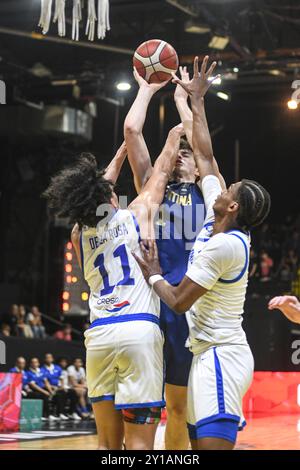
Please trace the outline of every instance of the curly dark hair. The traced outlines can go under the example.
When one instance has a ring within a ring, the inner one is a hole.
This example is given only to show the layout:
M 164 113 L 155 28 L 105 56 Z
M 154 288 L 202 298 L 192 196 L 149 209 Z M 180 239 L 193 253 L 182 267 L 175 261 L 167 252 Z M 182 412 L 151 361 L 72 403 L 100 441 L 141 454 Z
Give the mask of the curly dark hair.
M 104 170 L 98 170 L 95 156 L 89 153 L 82 153 L 75 165 L 64 169 L 52 178 L 49 186 L 42 196 L 48 200 L 48 206 L 59 216 L 67 218 L 71 224 L 77 223 L 81 226 L 86 225 L 91 227 L 95 227 L 100 219 L 96 214 L 97 208 L 101 203 L 109 203 L 114 189 L 114 184 L 110 181 L 103 178 Z
M 248 230 L 261 224 L 269 214 L 271 205 L 271 196 L 265 188 L 255 181 L 246 179 L 242 179 L 238 192 L 238 196 L 239 209 L 237 217 L 237 224 L 244 229 Z

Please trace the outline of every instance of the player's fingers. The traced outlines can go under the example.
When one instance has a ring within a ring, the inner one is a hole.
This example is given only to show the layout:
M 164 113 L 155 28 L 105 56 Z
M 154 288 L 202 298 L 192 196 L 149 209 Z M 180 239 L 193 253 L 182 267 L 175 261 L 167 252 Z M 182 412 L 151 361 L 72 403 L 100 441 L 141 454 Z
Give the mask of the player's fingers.
M 148 243 L 149 249 L 149 259 L 152 260 L 153 260 L 154 250 L 154 244 L 153 240 L 149 239 Z
M 204 80 L 206 72 L 207 64 L 209 57 L 210 56 L 206 55 L 203 60 L 201 67 L 201 73 L 200 71 L 201 77 L 202 78 L 203 78 Z
M 286 296 L 282 296 L 282 298 L 281 296 L 278 302 L 278 305 L 281 306 L 285 304 L 287 299 L 286 300 Z
M 138 82 L 139 80 L 140 75 L 138 73 L 136 67 L 134 67 L 133 70 L 133 75 L 136 81 Z
M 194 60 L 194 77 L 198 77 L 199 75 L 199 59 L 197 55 Z
M 294 312 L 300 313 L 298 312 L 300 311 L 298 306 L 293 302 L 289 302 L 289 304 L 288 304 L 291 309 L 295 311 Z
M 216 80 L 221 78 L 221 75 L 219 74 L 214 77 L 211 77 L 211 81 L 210 79 L 211 83 L 212 83 Z
M 144 259 L 147 255 L 148 251 L 144 243 L 145 242 L 140 242 L 140 248 L 142 252 Z
M 190 94 L 190 92 L 188 88 L 186 83 L 185 83 L 181 80 L 174 74 L 174 76 L 172 82 L 173 83 L 181 85 L 184 90 L 189 94 Z
M 145 261 L 141 258 L 138 256 L 132 251 L 131 253 L 132 255 L 140 266 L 143 267 L 147 266 L 146 265 Z
M 154 251 L 154 256 L 157 260 L 158 258 L 158 250 L 156 241 L 154 239 L 153 243 Z
M 217 64 L 217 63 L 215 60 L 211 65 L 209 69 L 206 74 L 206 78 L 209 78 L 212 74 Z
M 277 301 L 282 297 L 279 296 L 277 296 L 273 298 L 269 301 L 269 305 L 279 302 Z

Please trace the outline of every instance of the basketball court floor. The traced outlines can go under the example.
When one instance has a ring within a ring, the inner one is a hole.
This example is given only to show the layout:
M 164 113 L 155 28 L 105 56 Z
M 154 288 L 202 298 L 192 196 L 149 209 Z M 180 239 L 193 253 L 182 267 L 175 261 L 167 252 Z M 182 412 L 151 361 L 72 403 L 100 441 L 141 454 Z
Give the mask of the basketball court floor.
M 0 434 L 0 450 L 95 450 L 97 447 L 97 437 L 95 433 L 95 428 L 93 423 L 83 423 L 75 426 L 67 425 L 63 426 L 63 429 L 58 425 L 45 430 L 28 433 Z M 241 450 L 300 450 L 300 415 L 295 414 L 271 416 L 257 415 L 247 418 L 247 425 L 245 429 L 239 433 L 236 449 Z M 156 438 L 155 448 L 158 450 L 164 450 L 164 438 L 165 426 L 164 424 L 159 427 Z

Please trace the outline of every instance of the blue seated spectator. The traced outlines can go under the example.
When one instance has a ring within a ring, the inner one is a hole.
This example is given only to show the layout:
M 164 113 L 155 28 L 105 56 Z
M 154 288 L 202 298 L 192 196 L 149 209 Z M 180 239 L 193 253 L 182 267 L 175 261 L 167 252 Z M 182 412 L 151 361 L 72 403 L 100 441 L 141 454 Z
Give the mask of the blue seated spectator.
M 29 379 L 28 372 L 24 369 L 26 369 L 26 361 L 24 357 L 21 356 L 16 359 L 15 366 L 9 370 L 9 372 L 14 373 L 21 373 L 22 375 L 22 397 L 27 397 L 31 390 L 28 384 L 29 384 Z
M 62 368 L 58 365 L 54 364 L 54 359 L 52 354 L 51 353 L 47 353 L 44 358 L 44 364 L 41 368 L 41 370 L 46 376 L 51 386 L 55 387 L 59 387 L 60 383 L 60 379 L 62 374 Z
M 28 371 L 28 383 L 32 391 L 28 397 L 28 398 L 39 399 L 43 399 L 43 416 L 42 420 L 47 421 L 55 421 L 58 419 L 54 416 L 49 414 L 49 401 L 52 396 L 53 392 L 50 384 L 47 377 L 46 373 L 40 368 L 40 364 L 38 358 L 32 358 L 30 361 L 30 367 Z
M 44 364 L 41 370 L 45 375 L 50 385 L 53 396 L 53 403 L 56 409 L 56 414 L 55 416 L 59 419 L 64 421 L 70 419 L 65 415 L 65 410 L 67 398 L 67 393 L 64 389 L 62 383 L 62 368 L 58 365 L 54 363 L 54 359 L 52 353 L 46 353 L 44 360 Z

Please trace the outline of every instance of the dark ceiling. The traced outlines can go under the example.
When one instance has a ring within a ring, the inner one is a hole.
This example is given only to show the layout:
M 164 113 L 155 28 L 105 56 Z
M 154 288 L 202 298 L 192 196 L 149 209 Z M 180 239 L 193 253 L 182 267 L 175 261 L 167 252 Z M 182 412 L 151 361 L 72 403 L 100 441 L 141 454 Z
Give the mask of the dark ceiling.
M 39 33 L 38 23 L 40 11 L 40 0 L 0 0 L 0 73 L 4 79 L 24 89 L 32 98 L 36 94 L 45 99 L 53 94 L 50 89 L 51 83 L 54 79 L 76 79 L 85 86 L 85 94 L 92 97 L 100 93 L 113 95 L 115 81 L 123 77 L 131 78 L 131 67 L 132 53 L 137 46 L 146 39 L 159 38 L 169 41 L 176 49 L 182 63 L 191 63 L 194 55 L 208 53 L 219 61 L 219 72 L 223 73 L 225 87 L 242 87 L 245 91 L 254 87 L 284 86 L 296 79 L 300 69 L 300 0 L 261 0 L 257 1 L 243 0 L 110 0 L 110 13 L 111 29 L 104 41 L 98 40 L 88 44 L 94 48 L 83 46 L 87 43 L 82 26 L 80 43 L 69 45 L 64 38 L 59 42 L 53 42 L 51 38 L 58 39 L 56 25 L 52 24 L 48 35 L 41 39 L 39 35 L 31 35 L 32 32 Z M 204 34 L 196 34 L 185 32 L 185 23 L 189 20 L 194 20 L 207 26 L 210 31 Z M 208 44 L 214 35 L 227 36 L 230 42 L 223 51 L 209 49 Z M 39 62 L 48 70 L 49 76 L 38 80 L 31 68 Z M 67 8 L 67 38 L 70 39 L 71 29 L 70 20 L 71 16 L 72 0 L 66 0 Z M 118 51 L 100 49 L 104 46 L 114 46 Z M 239 73 L 232 74 L 233 67 L 239 67 Z M 85 26 L 86 10 L 83 17 Z

